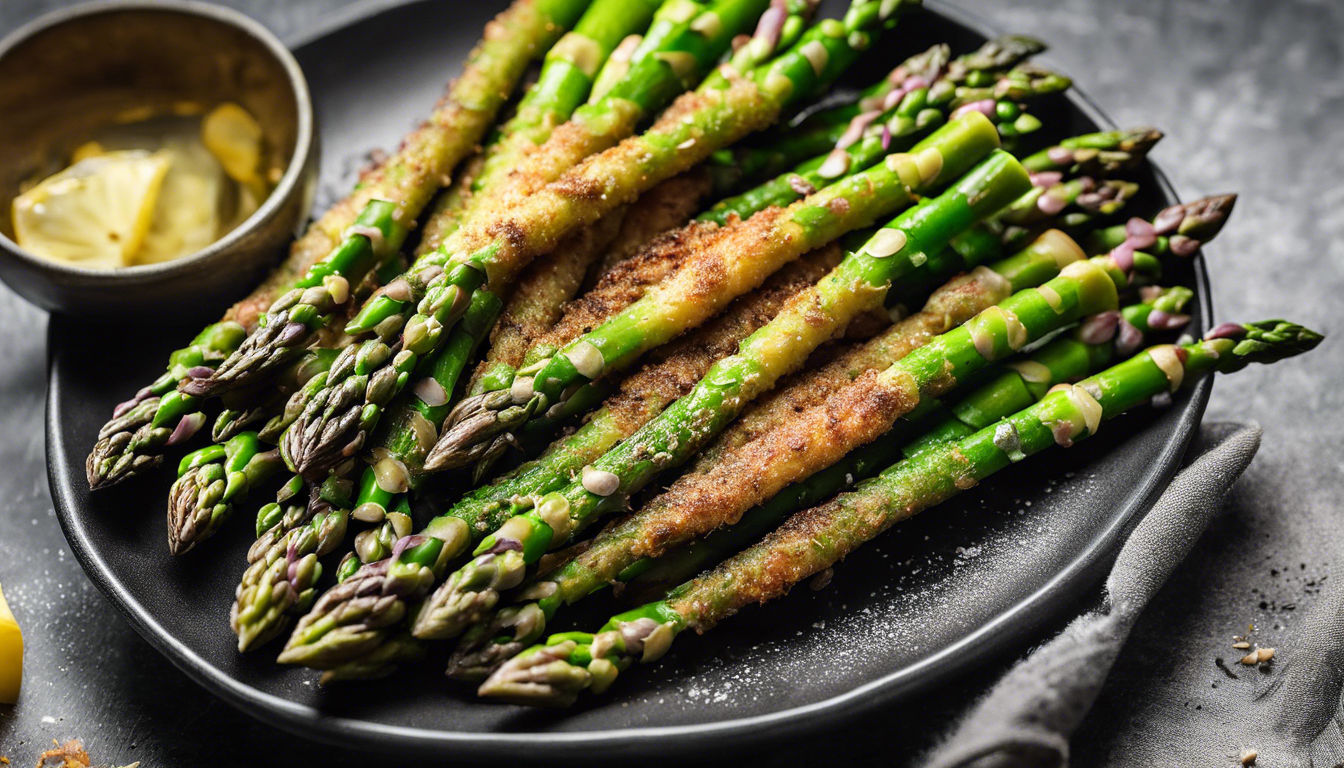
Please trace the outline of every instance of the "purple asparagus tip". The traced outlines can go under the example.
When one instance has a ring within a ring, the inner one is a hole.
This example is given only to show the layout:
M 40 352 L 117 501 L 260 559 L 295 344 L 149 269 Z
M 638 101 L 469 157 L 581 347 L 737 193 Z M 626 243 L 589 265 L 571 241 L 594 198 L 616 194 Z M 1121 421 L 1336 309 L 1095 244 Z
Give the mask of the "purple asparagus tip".
M 164 446 L 174 446 L 191 439 L 204 425 L 207 419 L 206 414 L 199 412 L 195 412 L 182 417 L 166 442 Z
M 1244 338 L 1247 334 L 1247 330 L 1241 325 L 1234 323 L 1224 323 L 1217 326 L 1206 333 L 1204 337 L 1206 340 L 1223 339 L 1239 339 Z
M 1153 224 L 1141 218 L 1133 217 L 1127 223 L 1125 228 L 1127 239 L 1133 244 L 1136 249 L 1141 250 L 1152 247 L 1157 242 L 1157 233 Z
M 1118 323 L 1122 317 L 1118 311 L 1108 311 L 1091 316 L 1084 320 L 1080 328 L 1080 340 L 1089 345 L 1101 344 L 1111 340 L 1115 336 Z
M 1185 213 L 1185 205 L 1177 204 L 1163 210 L 1155 217 L 1153 223 L 1156 234 L 1165 235 L 1173 233 L 1184 219 Z
M 1049 188 L 1063 181 L 1063 173 L 1055 171 L 1043 171 L 1029 175 L 1033 186 Z
M 1047 149 L 1047 156 L 1050 161 L 1057 165 L 1071 165 L 1074 157 L 1074 153 L 1071 149 L 1060 146 L 1055 146 Z
M 1135 263 L 1134 258 L 1135 247 L 1127 240 L 1109 252 L 1110 256 L 1118 268 L 1127 274 L 1133 269 Z
M 1119 330 L 1116 342 L 1116 350 L 1123 355 L 1130 355 L 1137 351 L 1143 343 L 1144 335 L 1141 331 L 1122 316 L 1119 322 Z

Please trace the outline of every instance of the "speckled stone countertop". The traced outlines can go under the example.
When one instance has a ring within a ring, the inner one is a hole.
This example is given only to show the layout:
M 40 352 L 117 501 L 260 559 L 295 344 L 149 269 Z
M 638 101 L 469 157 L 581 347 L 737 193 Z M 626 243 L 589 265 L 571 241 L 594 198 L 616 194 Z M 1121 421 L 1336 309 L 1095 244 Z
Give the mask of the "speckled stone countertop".
M 1051 43 L 1045 61 L 1072 75 L 1120 125 L 1155 124 L 1168 134 L 1154 154 L 1184 199 L 1227 190 L 1242 193 L 1235 216 L 1208 253 L 1218 319 L 1258 319 L 1282 314 L 1333 335 L 1316 353 L 1290 365 L 1253 369 L 1216 384 L 1207 419 L 1258 420 L 1265 428 L 1263 447 L 1222 515 L 1145 615 L 1073 747 L 1075 765 L 1163 765 L 1161 736 L 1187 716 L 1228 728 L 1227 755 L 1210 755 L 1212 766 L 1238 750 L 1238 710 L 1250 699 L 1253 679 L 1229 679 L 1213 664 L 1216 656 L 1230 657 L 1229 638 L 1253 623 L 1262 644 L 1277 645 L 1339 559 L 1344 457 L 1344 358 L 1338 351 L 1344 278 L 1344 66 L 1344 4 L 1334 0 L 982 0 L 965 4 L 1005 30 L 1026 32 Z M 27 674 L 20 704 L 0 708 L 0 754 L 26 766 L 54 739 L 81 737 L 97 761 L 151 767 L 261 765 L 367 765 L 381 762 L 298 741 L 230 709 L 190 681 L 137 636 L 83 575 L 60 534 L 47 488 L 42 420 L 45 385 L 45 316 L 0 286 L 0 559 L 0 580 L 25 630 Z M 781 734 L 779 754 L 753 758 L 787 765 L 809 755 L 860 763 L 900 764 L 921 751 L 999 671 L 990 669 L 877 724 L 857 723 L 823 743 L 794 744 Z M 227 0 L 287 38 L 349 7 L 343 0 Z M 69 4 L 61 0 L 2 0 L 0 35 L 42 12 Z

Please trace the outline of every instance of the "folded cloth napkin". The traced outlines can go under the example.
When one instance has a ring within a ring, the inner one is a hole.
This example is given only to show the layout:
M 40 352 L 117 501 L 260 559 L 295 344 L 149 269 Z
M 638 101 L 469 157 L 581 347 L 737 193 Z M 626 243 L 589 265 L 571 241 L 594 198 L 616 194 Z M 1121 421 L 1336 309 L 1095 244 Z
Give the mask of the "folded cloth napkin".
M 925 768 L 1055 767 L 1069 764 L 1069 738 L 1093 704 L 1138 616 L 1191 550 L 1260 446 L 1261 429 L 1255 425 L 1206 425 L 1198 445 L 1210 446 L 1181 472 L 1126 540 L 1107 580 L 1101 608 L 1082 615 L 1006 673 L 924 760 Z M 1336 582 L 1298 629 L 1291 656 L 1264 680 L 1252 706 L 1253 717 L 1238 724 L 1237 731 L 1256 746 L 1255 765 L 1265 768 L 1329 768 L 1344 759 L 1344 719 L 1341 715 L 1341 688 L 1344 683 L 1344 588 Z M 1215 736 L 1226 742 L 1227 723 L 1206 724 L 1193 721 L 1172 724 L 1164 744 L 1170 765 L 1211 765 L 1214 757 L 1234 765 L 1244 755 L 1216 752 Z

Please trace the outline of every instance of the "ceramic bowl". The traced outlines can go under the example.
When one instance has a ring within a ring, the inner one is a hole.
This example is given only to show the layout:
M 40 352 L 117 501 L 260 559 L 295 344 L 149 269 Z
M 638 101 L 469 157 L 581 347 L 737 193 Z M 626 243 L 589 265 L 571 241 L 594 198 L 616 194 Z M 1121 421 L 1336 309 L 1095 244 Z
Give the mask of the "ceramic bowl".
M 0 181 L 0 278 L 25 299 L 52 312 L 125 319 L 168 313 L 207 313 L 241 296 L 276 264 L 310 209 L 319 161 L 310 93 L 302 71 L 286 47 L 261 25 L 230 9 L 186 0 L 134 0 L 82 4 L 41 17 L 0 41 Z M 92 133 L 133 109 L 163 114 L 182 102 L 210 105 L 234 100 L 260 122 L 273 166 L 285 169 L 270 196 L 249 218 L 209 247 L 169 262 L 112 269 L 89 269 L 55 263 L 26 252 L 15 243 L 9 212 L 23 180 L 47 176 Z

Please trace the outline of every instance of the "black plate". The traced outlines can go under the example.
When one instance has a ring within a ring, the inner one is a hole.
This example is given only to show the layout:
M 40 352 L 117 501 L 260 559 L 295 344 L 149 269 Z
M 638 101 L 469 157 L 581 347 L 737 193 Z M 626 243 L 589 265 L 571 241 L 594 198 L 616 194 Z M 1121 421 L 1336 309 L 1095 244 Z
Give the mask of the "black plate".
M 257 718 L 306 736 L 362 748 L 469 759 L 546 749 L 549 757 L 612 756 L 654 749 L 661 755 L 712 749 L 745 750 L 787 727 L 792 735 L 816 730 L 926 688 L 1027 637 L 1070 597 L 1093 583 L 1124 532 L 1167 484 L 1202 413 L 1211 387 L 1207 379 L 1177 397 L 1172 409 L 1127 415 L 1078 448 L 1041 455 L 957 500 L 900 526 L 847 560 L 822 592 L 801 589 L 770 607 L 750 609 L 704 638 L 685 637 L 659 665 L 626 673 L 612 692 L 564 713 L 480 704 L 441 677 L 443 654 L 393 681 L 320 690 L 312 673 L 273 664 L 274 645 L 244 658 L 236 653 L 226 617 L 252 527 L 245 512 L 211 543 L 176 561 L 165 552 L 164 505 L 170 471 L 91 496 L 84 481 L 84 456 L 114 404 L 159 373 L 167 352 L 192 334 L 189 326 L 156 330 L 78 329 L 59 317 L 51 319 L 47 439 L 52 493 L 71 548 L 91 578 L 149 642 L 210 691 Z M 297 49 L 314 92 L 323 129 L 325 190 L 345 190 L 368 146 L 395 144 L 453 74 L 497 3 L 421 2 L 387 9 L 328 31 Z M 870 57 L 860 83 L 934 41 L 948 41 L 960 53 L 984 40 L 983 25 L 939 3 L 933 8 L 908 20 Z M 1048 122 L 1074 133 L 1110 123 L 1077 91 L 1054 106 Z M 1167 277 L 1197 288 L 1192 332 L 1205 327 L 1210 305 L 1204 264 L 1196 258 Z M 1145 182 L 1144 212 L 1176 199 L 1168 182 L 1155 172 Z M 606 595 L 566 619 L 588 628 L 614 607 Z M 110 340 L 124 331 L 137 341 L 134 350 Z

